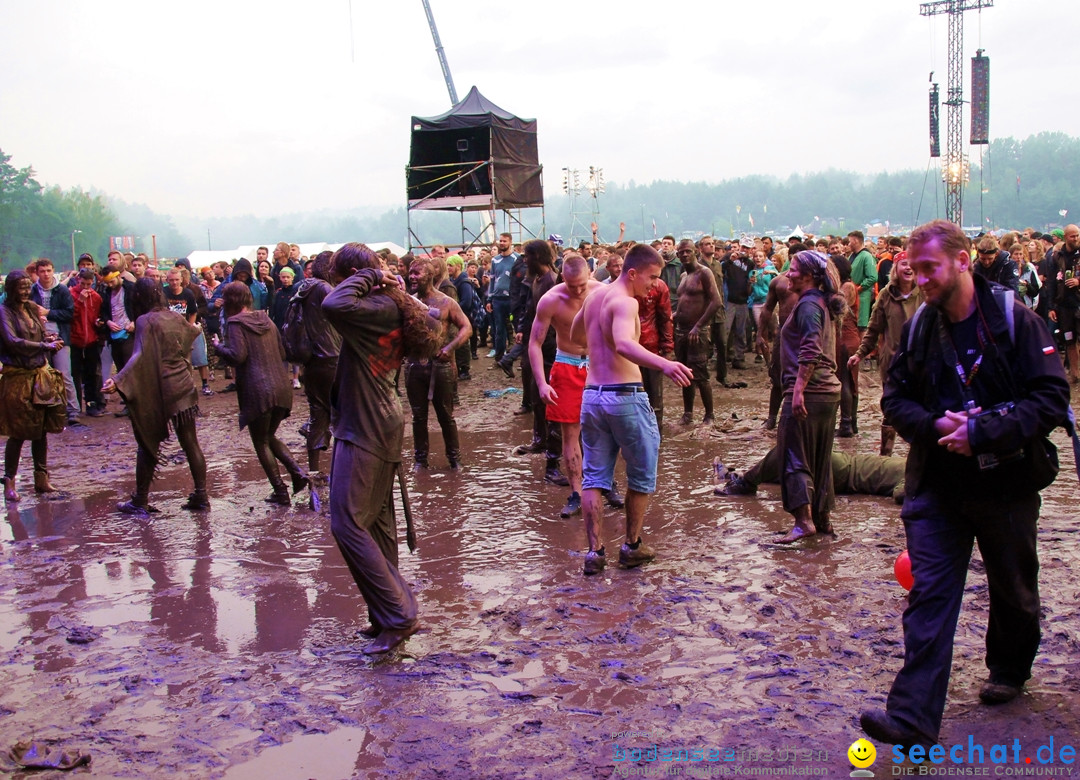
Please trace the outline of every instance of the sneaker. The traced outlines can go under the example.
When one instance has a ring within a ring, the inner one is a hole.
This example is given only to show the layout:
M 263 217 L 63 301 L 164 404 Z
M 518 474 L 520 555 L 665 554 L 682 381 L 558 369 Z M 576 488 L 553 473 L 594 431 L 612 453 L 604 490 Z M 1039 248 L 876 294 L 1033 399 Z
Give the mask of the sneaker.
M 66 428 L 76 430 L 87 429 L 87 426 L 80 421 L 77 417 L 72 416 L 68 418 L 66 424 Z
M 727 484 L 721 489 L 715 492 L 719 495 L 755 495 L 758 487 L 741 476 L 731 471 L 727 476 Z
M 86 414 L 90 417 L 97 418 L 102 416 L 106 414 L 105 410 L 97 406 L 92 405 L 87 408 Z
M 299 379 L 300 378 L 294 378 L 292 384 L 293 389 L 301 389 L 301 383 Z
M 508 378 L 513 379 L 515 378 L 515 374 L 513 366 L 513 361 L 507 360 L 505 357 L 497 363 L 498 367 L 506 374 Z
M 527 445 L 519 445 L 513 450 L 513 454 L 518 456 L 523 455 L 540 453 L 545 451 L 545 447 L 542 441 L 535 441 Z
M 655 550 L 642 542 L 639 537 L 636 549 L 625 543 L 622 544 L 619 556 L 619 565 L 624 568 L 633 568 L 653 560 L 655 557 Z
M 496 355 L 496 353 L 494 349 L 493 349 L 488 352 L 487 357 L 490 358 L 494 358 Z
M 118 418 L 122 418 L 129 417 L 129 411 L 126 406 L 120 411 L 115 413 L 114 412 L 114 417 Z
M 615 482 L 613 480 L 611 489 L 604 492 L 605 499 L 608 506 L 615 509 L 622 509 L 626 505 L 623 497 L 618 490 Z
M 458 381 L 463 382 L 471 381 L 472 378 L 470 372 L 461 372 L 458 377 Z
M 588 551 L 585 557 L 583 571 L 585 576 L 595 575 L 602 571 L 606 565 L 606 559 L 605 550 L 603 547 L 599 550 L 592 550 Z
M 216 393 L 207 385 L 202 388 L 202 395 L 207 397 L 212 396 Z
M 979 698 L 984 704 L 991 705 L 996 705 L 1006 703 L 1016 698 L 1021 692 L 1021 687 L 1005 683 L 990 681 L 982 687 L 979 693 Z
M 227 393 L 236 391 L 236 385 L 234 382 L 230 382 L 224 387 L 222 391 Z
M 731 367 L 736 370 L 745 370 L 747 367 L 745 363 L 741 360 L 731 362 Z
M 561 511 L 560 516 L 565 519 L 580 514 L 582 510 L 581 503 L 581 495 L 575 491 L 570 496 L 566 504 Z
M 756 354 L 754 362 L 757 363 L 762 363 L 763 361 L 763 356 L 759 354 Z

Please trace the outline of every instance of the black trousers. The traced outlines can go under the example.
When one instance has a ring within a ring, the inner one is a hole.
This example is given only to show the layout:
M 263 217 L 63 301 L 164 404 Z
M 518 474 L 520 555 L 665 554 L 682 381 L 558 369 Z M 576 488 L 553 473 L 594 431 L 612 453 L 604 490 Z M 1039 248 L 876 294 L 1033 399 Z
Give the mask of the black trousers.
M 329 448 L 330 440 L 329 430 L 331 413 L 330 396 L 337 369 L 337 358 L 315 358 L 304 365 L 304 387 L 309 406 L 309 418 L 306 426 L 302 426 L 302 433 L 307 439 L 307 450 L 325 450 Z
M 72 379 L 76 390 L 78 402 L 81 406 L 84 402 L 88 409 L 91 404 L 100 407 L 105 407 L 105 402 L 101 392 L 102 383 L 101 360 L 101 346 L 96 343 L 87 347 L 71 347 L 71 365 Z
M 990 604 L 986 643 L 986 663 L 991 681 L 1019 685 L 1028 679 L 1041 638 L 1036 533 L 1041 500 L 1037 493 L 1011 502 L 997 498 L 944 500 L 933 493 L 906 497 L 902 512 L 914 583 L 903 618 L 905 648 L 904 665 L 895 679 L 886 704 L 889 714 L 935 740 L 938 736 L 948 689 L 955 631 L 961 606 L 973 544 L 977 540 L 985 566 Z

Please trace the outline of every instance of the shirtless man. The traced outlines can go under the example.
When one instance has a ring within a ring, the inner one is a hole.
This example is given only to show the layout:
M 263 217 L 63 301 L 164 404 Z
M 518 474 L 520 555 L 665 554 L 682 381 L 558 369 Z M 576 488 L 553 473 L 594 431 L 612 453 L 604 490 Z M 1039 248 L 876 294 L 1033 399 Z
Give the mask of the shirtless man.
M 432 315 L 438 310 L 438 318 L 446 330 L 443 347 L 434 355 L 405 355 L 406 390 L 411 409 L 414 446 L 414 468 L 427 468 L 429 443 L 427 425 L 429 397 L 441 428 L 450 469 L 457 469 L 460 464 L 460 445 L 457 426 L 453 416 L 453 399 L 456 380 L 455 350 L 468 341 L 472 331 L 471 325 L 458 303 L 433 287 L 434 266 L 427 258 L 416 258 L 409 266 L 409 285 L 415 296 L 429 307 Z
M 771 384 L 769 412 L 763 428 L 767 430 L 775 430 L 783 395 L 780 376 L 779 337 L 780 329 L 798 301 L 798 295 L 792 292 L 786 274 L 780 274 L 770 283 L 766 300 L 759 313 L 757 343 L 761 347 L 771 343 L 770 362 L 768 368 Z
M 571 327 L 587 296 L 604 285 L 590 277 L 586 260 L 579 254 L 567 254 L 562 265 L 563 282 L 550 289 L 538 302 L 528 345 L 528 353 L 540 399 L 545 403 L 547 421 L 560 423 L 563 461 L 572 492 L 560 516 L 566 518 L 581 513 L 582 455 L 580 442 L 581 424 L 581 404 L 589 363 L 585 341 L 571 339 Z M 550 374 L 550 383 L 545 379 L 542 346 L 549 327 L 555 329 L 557 350 Z
M 679 304 L 673 315 L 675 358 L 693 369 L 693 384 L 683 389 L 684 414 L 680 422 L 683 426 L 691 424 L 694 404 L 694 384 L 699 388 L 704 409 L 703 423 L 712 423 L 714 419 L 713 408 L 713 396 L 708 371 L 708 362 L 711 351 L 710 328 L 714 315 L 721 306 L 721 298 L 711 269 L 698 263 L 694 242 L 685 238 L 678 244 L 677 255 L 684 271 L 677 293 Z
M 601 491 L 611 487 L 616 455 L 620 450 L 626 463 L 628 486 L 626 497 L 626 531 L 619 557 L 620 566 L 631 568 L 652 560 L 656 553 L 641 541 L 640 535 L 650 494 L 654 492 L 660 439 L 655 417 L 643 386 L 639 365 L 661 371 L 680 386 L 689 387 L 694 372 L 688 367 L 650 352 L 639 344 L 640 326 L 637 296 L 643 297 L 661 276 L 662 257 L 648 245 L 638 244 L 627 253 L 621 277 L 590 295 L 574 320 L 571 331 L 572 341 L 587 344 L 590 364 L 582 405 L 584 521 L 589 547 L 584 563 L 584 575 L 598 574 L 606 564 L 605 551 L 600 539 Z

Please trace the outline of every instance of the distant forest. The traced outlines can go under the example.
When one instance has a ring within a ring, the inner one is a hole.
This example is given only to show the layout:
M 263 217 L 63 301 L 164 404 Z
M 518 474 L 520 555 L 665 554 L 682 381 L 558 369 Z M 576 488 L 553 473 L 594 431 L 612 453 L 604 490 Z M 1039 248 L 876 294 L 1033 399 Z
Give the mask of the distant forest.
M 614 241 L 620 221 L 627 223 L 626 237 L 637 239 L 707 232 L 726 237 L 746 232 L 783 234 L 799 226 L 817 233 L 835 233 L 887 222 L 891 232 L 904 232 L 919 223 L 944 215 L 944 193 L 936 160 L 930 168 L 871 175 L 834 170 L 787 177 L 748 176 L 718 183 L 659 181 L 648 184 L 612 183 L 595 200 L 583 193 L 572 204 L 565 194 L 548 197 L 545 210 L 524 211 L 525 236 L 556 233 L 573 242 L 586 238 L 593 218 L 599 223 L 601 239 Z M 16 169 L 0 150 L 0 270 L 9 270 L 39 256 L 49 256 L 64 268 L 72 253 L 91 252 L 100 260 L 108 249 L 108 236 L 136 235 L 136 251 L 151 252 L 150 235 L 156 235 L 158 256 L 179 257 L 201 248 L 227 249 L 254 242 L 283 240 L 294 242 L 394 241 L 409 246 L 405 206 L 378 214 L 370 210 L 296 213 L 264 218 L 252 216 L 201 219 L 164 215 L 106 194 L 45 186 L 37 181 L 32 167 Z M 1034 227 L 1043 230 L 1080 219 L 1080 139 L 1060 133 L 1042 133 L 1023 140 L 998 139 L 983 149 L 981 168 L 978 147 L 972 147 L 971 179 L 964 193 L 964 227 L 989 229 Z M 458 213 L 413 212 L 412 229 L 420 243 L 461 243 L 461 223 Z M 480 226 L 478 215 L 466 215 L 466 226 L 475 232 Z

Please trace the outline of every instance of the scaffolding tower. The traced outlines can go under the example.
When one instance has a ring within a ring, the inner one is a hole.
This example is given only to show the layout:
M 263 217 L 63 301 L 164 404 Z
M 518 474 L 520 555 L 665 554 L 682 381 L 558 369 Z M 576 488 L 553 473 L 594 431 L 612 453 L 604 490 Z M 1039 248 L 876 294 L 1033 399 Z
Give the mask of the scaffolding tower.
M 920 16 L 948 15 L 948 74 L 946 132 L 946 146 L 945 163 L 942 174 L 946 187 L 946 215 L 948 220 L 962 226 L 962 199 L 963 189 L 970 177 L 970 163 L 963 146 L 963 12 L 993 7 L 993 0 L 937 0 L 920 4 Z

